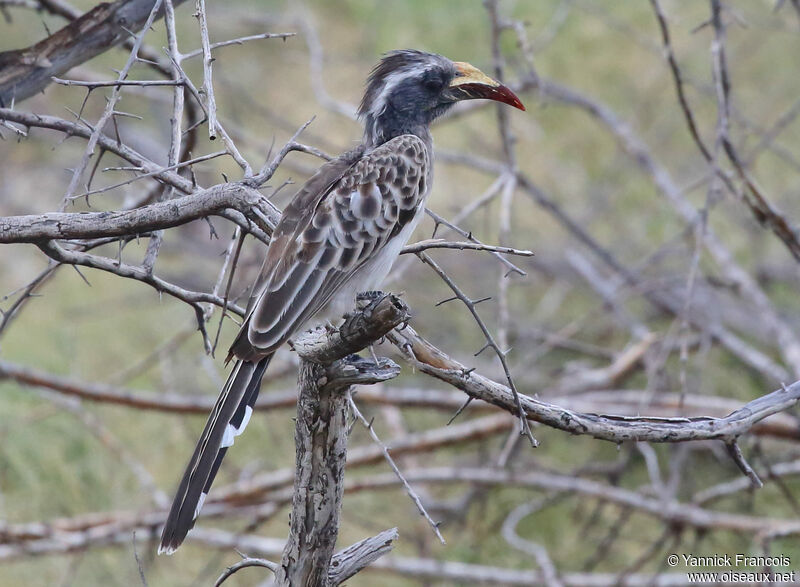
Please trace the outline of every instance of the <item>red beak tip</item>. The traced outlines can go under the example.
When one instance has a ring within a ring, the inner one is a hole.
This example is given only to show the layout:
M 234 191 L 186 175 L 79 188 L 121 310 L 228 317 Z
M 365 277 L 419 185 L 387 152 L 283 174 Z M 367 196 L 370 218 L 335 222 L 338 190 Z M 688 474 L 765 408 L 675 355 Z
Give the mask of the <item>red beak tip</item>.
M 525 107 L 513 91 L 511 91 L 506 85 L 502 85 L 497 88 L 499 101 L 503 102 L 522 111 L 526 111 Z
M 467 83 L 457 87 L 461 94 L 458 99 L 488 99 L 506 104 L 523 111 L 527 111 L 525 107 L 513 91 L 504 85 L 492 85 L 481 83 Z

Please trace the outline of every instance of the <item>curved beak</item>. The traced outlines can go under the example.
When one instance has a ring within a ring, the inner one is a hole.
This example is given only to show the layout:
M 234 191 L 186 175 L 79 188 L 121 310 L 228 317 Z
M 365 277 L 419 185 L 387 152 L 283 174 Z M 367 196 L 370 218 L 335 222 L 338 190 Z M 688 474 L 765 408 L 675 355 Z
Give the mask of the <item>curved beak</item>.
M 463 62 L 455 62 L 456 74 L 449 86 L 449 90 L 454 100 L 477 99 L 489 99 L 508 104 L 525 112 L 525 107 L 518 98 L 510 89 L 491 78 L 470 64 Z

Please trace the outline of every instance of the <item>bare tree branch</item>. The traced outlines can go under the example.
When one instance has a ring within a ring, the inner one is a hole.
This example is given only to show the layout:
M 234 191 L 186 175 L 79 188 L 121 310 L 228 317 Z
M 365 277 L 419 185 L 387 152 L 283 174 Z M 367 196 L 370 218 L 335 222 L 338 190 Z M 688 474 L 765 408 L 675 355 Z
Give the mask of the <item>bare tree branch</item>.
M 208 216 L 218 215 L 225 210 L 235 210 L 261 224 L 265 216 L 269 221 L 269 225 L 261 227 L 269 234 L 279 219 L 279 213 L 259 192 L 240 183 L 225 183 L 182 197 L 130 210 L 103 212 L 73 213 L 55 213 L 10 217 L 0 217 L 0 243 L 36 243 L 46 240 L 63 240 L 86 239 L 142 234 L 174 227 Z M 262 215 L 256 216 L 252 209 L 258 209 Z
M 621 417 L 579 413 L 522 395 L 517 396 L 527 418 L 575 434 L 585 434 L 600 439 L 618 442 L 631 440 L 668 443 L 712 439 L 731 441 L 750 430 L 757 422 L 797 404 L 800 399 L 800 380 L 787 387 L 779 389 L 750 402 L 723 418 L 700 417 L 696 418 L 653 418 Z M 517 413 L 517 401 L 509 388 L 484 377 L 451 358 L 418 335 L 410 326 L 400 332 L 394 331 L 387 336 L 401 351 L 408 362 L 421 371 L 464 391 L 470 397 L 486 401 L 513 413 Z
M 408 309 L 396 296 L 379 295 L 349 317 L 340 328 L 329 333 L 322 328 L 296 339 L 293 346 L 301 357 L 297 414 L 295 426 L 296 464 L 290 532 L 276 576 L 277 585 L 328 585 L 334 545 L 338 536 L 348 432 L 348 392 L 351 385 L 376 383 L 394 377 L 399 373 L 399 367 L 388 360 L 373 363 L 355 358 L 350 354 L 362 349 L 408 318 Z
M 14 102 L 19 102 L 37 93 L 50 84 L 51 79 L 123 42 L 128 39 L 130 30 L 139 30 L 148 18 L 157 0 L 118 0 L 113 3 L 103 3 L 81 16 L 51 36 L 30 47 L 0 53 L 0 105 L 7 106 Z M 174 0 L 176 6 L 184 0 Z M 158 16 L 163 16 L 163 10 Z

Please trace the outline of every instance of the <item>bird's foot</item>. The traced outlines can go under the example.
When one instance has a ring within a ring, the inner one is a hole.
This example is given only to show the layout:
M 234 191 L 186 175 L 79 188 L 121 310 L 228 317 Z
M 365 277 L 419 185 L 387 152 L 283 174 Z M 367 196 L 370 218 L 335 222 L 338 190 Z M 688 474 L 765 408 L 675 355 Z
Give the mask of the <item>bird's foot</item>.
M 378 290 L 371 290 L 369 291 L 361 292 L 356 295 L 356 307 L 359 309 L 363 309 L 367 307 L 376 301 L 381 299 L 387 295 L 387 294 L 382 291 Z

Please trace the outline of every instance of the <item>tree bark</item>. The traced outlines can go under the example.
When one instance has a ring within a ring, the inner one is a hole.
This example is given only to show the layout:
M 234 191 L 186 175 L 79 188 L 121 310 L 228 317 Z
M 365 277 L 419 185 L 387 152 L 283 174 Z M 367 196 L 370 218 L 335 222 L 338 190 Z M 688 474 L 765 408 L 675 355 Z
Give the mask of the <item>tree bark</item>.
M 57 239 L 90 239 L 142 234 L 174 227 L 205 217 L 224 214 L 225 210 L 236 210 L 254 222 L 258 221 L 259 227 L 268 235 L 279 220 L 279 212 L 262 194 L 240 182 L 231 182 L 217 185 L 183 196 L 129 210 L 71 213 L 47 213 L 43 214 L 0 217 L 0 244 L 15 243 L 35 243 Z M 268 224 L 263 223 L 255 212 L 256 208 Z
M 282 557 L 279 581 L 292 586 L 329 586 L 328 573 L 338 534 L 347 442 L 348 401 L 343 389 L 319 384 L 326 381 L 325 366 L 303 360 L 300 370 L 299 381 L 300 389 L 295 430 L 296 454 L 296 473 L 293 497 L 290 537 Z
M 154 5 L 154 0 L 119 0 L 113 3 L 102 3 L 53 34 L 32 46 L 0 53 L 0 106 L 5 106 L 25 99 L 44 89 L 57 76 L 123 42 L 130 36 L 130 31 L 138 32 L 147 19 Z M 185 0 L 173 0 L 175 6 Z M 163 16 L 163 10 L 158 16 Z
M 337 585 L 356 572 L 354 563 L 352 572 L 344 572 L 332 563 L 339 527 L 339 521 L 344 483 L 348 430 L 348 391 L 352 385 L 374 383 L 392 378 L 399 373 L 399 367 L 388 359 L 380 359 L 377 363 L 351 354 L 366 347 L 409 318 L 408 308 L 395 296 L 376 293 L 365 300 L 357 311 L 348 316 L 340 328 L 333 330 L 317 329 L 295 340 L 293 346 L 301 357 L 295 436 L 296 450 L 296 465 L 289 535 L 276 576 L 276 584 L 288 587 L 325 587 Z

